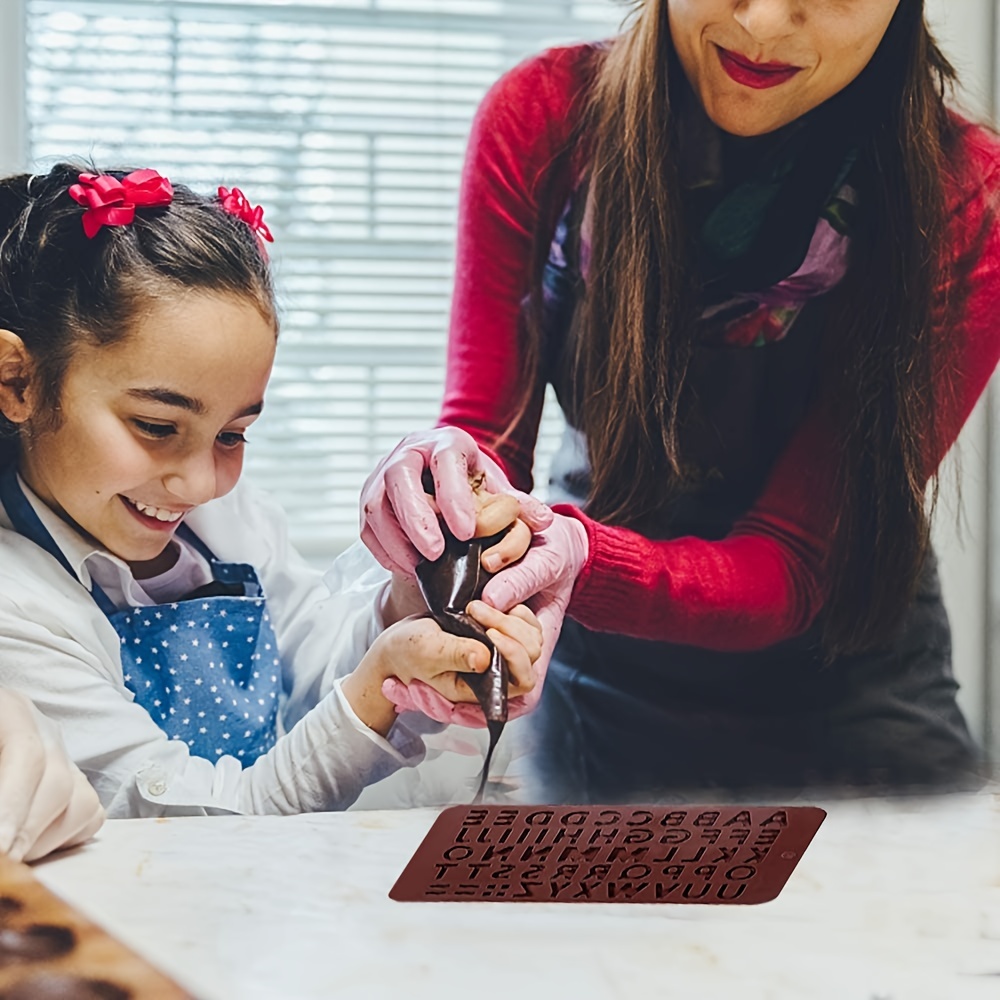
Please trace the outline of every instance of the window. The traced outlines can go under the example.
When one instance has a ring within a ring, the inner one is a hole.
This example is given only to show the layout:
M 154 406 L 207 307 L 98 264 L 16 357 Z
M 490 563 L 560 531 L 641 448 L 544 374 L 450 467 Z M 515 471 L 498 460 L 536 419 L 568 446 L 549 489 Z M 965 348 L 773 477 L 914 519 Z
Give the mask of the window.
M 408 431 L 434 423 L 442 390 L 444 345 L 452 274 L 453 230 L 458 178 L 471 117 L 484 91 L 507 67 L 550 44 L 609 35 L 626 10 L 613 0 L 309 0 L 295 3 L 172 0 L 27 0 L 28 134 L 32 163 L 84 155 L 101 164 L 149 166 L 201 190 L 236 184 L 263 206 L 277 240 L 272 251 L 284 325 L 266 413 L 252 433 L 247 475 L 276 494 L 289 513 L 295 543 L 317 557 L 335 551 L 357 534 L 357 493 L 376 459 Z M 549 406 L 537 468 L 541 482 L 560 422 Z

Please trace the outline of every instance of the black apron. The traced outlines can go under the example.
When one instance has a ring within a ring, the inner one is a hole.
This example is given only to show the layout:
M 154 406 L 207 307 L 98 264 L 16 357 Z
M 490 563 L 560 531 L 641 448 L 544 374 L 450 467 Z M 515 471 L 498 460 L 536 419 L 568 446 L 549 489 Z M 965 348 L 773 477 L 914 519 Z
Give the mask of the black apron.
M 955 699 L 949 627 L 932 553 L 923 569 L 916 597 L 894 639 L 886 648 L 824 664 L 819 624 L 801 636 L 758 652 L 726 652 L 594 632 L 568 617 L 550 666 L 540 706 L 534 717 L 532 761 L 543 799 L 550 802 L 652 801 L 688 794 L 846 787 L 907 789 L 969 787 L 981 784 L 979 755 Z M 787 338 L 760 348 L 698 347 L 690 376 L 699 403 L 685 442 L 701 468 L 714 470 L 701 487 L 673 502 L 651 536 L 723 539 L 760 494 L 769 470 L 803 419 L 818 377 L 820 298 L 805 308 Z M 572 261 L 572 210 L 561 221 L 545 276 L 546 312 L 545 374 L 572 422 L 572 398 L 566 340 L 578 280 Z M 553 465 L 549 499 L 584 505 L 589 483 L 583 436 L 570 427 Z

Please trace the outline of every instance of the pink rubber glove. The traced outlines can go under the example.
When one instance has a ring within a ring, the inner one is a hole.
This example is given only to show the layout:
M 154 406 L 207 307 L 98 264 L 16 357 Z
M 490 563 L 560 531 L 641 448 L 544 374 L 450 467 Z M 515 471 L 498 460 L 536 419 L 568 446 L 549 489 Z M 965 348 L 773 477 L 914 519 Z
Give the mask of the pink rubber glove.
M 409 434 L 376 468 L 366 481 L 361 494 L 361 539 L 384 568 L 412 577 L 419 558 L 436 559 L 444 552 L 444 538 L 440 529 L 437 514 L 429 502 L 421 481 L 425 469 L 430 469 L 435 485 L 435 499 L 442 517 L 457 539 L 468 540 L 475 532 L 475 504 L 469 484 L 469 476 L 485 472 L 485 488 L 492 493 L 506 493 L 516 497 L 520 503 L 522 519 L 534 532 L 545 528 L 552 522 L 552 514 L 544 504 L 529 495 L 514 489 L 503 471 L 490 457 L 483 453 L 471 435 L 457 428 L 443 427 Z
M 589 541 L 585 526 L 573 517 L 553 513 L 553 524 L 534 536 L 530 549 L 517 564 L 502 571 L 487 584 L 482 599 L 500 610 L 507 611 L 516 604 L 524 603 L 536 614 L 542 626 L 543 638 L 541 655 L 534 665 L 535 685 L 529 693 L 509 700 L 508 718 L 513 719 L 532 711 L 540 699 L 547 668 L 557 641 L 576 578 L 586 563 L 589 550 Z M 485 719 L 480 705 L 472 703 L 453 704 L 428 685 L 416 680 L 408 686 L 395 678 L 387 678 L 381 690 L 396 707 L 397 712 L 419 711 L 438 722 L 457 724 L 472 728 L 485 728 Z
M 102 824 L 105 815 L 97 796 L 84 775 L 67 756 L 57 726 L 39 713 L 29 699 L 14 691 L 0 689 L 0 854 L 6 854 L 16 861 L 32 861 L 60 848 L 76 845 L 90 838 Z

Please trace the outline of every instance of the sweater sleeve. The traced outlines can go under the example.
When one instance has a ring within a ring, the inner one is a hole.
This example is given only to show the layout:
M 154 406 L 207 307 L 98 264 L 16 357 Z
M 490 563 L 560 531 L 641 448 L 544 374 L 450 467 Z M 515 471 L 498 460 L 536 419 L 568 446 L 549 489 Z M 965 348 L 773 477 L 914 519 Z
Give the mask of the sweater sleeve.
M 821 399 L 817 401 L 774 466 L 758 500 L 724 539 L 713 541 L 692 537 L 653 541 L 631 530 L 599 524 L 574 507 L 561 505 L 555 509 L 584 523 L 590 540 L 589 557 L 574 590 L 568 613 L 591 629 L 728 651 L 761 649 L 805 632 L 819 614 L 828 590 L 824 569 L 836 512 L 832 506 L 834 468 L 828 459 L 837 436 Z M 518 316 L 528 286 L 533 232 L 562 208 L 570 186 L 557 190 L 544 210 L 539 205 L 538 176 L 567 136 L 571 109 L 582 84 L 580 50 L 555 50 L 521 65 L 499 81 L 483 102 L 473 127 L 461 191 L 455 293 L 451 322 L 446 395 L 440 423 L 466 428 L 484 449 L 492 449 L 514 411 L 520 390 Z M 951 352 L 951 373 L 938 384 L 938 440 L 928 444 L 928 477 L 950 448 L 987 383 L 1000 355 L 1000 332 L 993 318 L 1000 304 L 1000 232 L 993 222 L 978 245 L 998 184 L 998 146 L 980 130 L 966 126 L 961 141 L 974 164 L 966 176 L 980 178 L 952 199 L 952 244 L 957 259 L 976 246 L 978 262 L 969 279 L 963 322 L 941 333 Z M 527 415 L 510 438 L 491 452 L 520 489 L 530 490 L 532 455 L 545 387 L 537 385 Z
M 455 284 L 450 323 L 445 396 L 439 423 L 460 427 L 489 449 L 505 431 L 522 398 L 519 329 L 522 302 L 529 289 L 534 234 L 543 226 L 550 232 L 569 192 L 568 180 L 551 191 L 544 209 L 540 204 L 544 170 L 567 142 L 575 99 L 580 88 L 580 66 L 589 48 L 552 49 L 519 65 L 500 79 L 484 98 L 473 123 L 460 190 Z M 544 384 L 537 383 L 514 433 L 505 441 L 498 457 L 516 487 L 530 491 L 534 446 L 544 398 Z
M 758 650 L 802 633 L 812 624 L 826 599 L 827 585 L 823 569 L 836 514 L 830 498 L 835 495 L 834 465 L 828 460 L 836 438 L 828 409 L 820 396 L 775 465 L 756 503 L 721 541 L 708 541 L 693 537 L 654 542 L 633 531 L 599 524 L 574 508 L 562 504 L 555 509 L 583 521 L 590 540 L 589 560 L 577 580 L 568 613 L 591 629 L 727 651 Z M 928 442 L 926 475 L 930 478 L 953 443 L 987 385 L 1000 357 L 1000 328 L 995 320 L 1000 306 L 1000 226 L 992 215 L 1000 171 L 992 164 L 973 196 L 958 202 L 951 217 L 951 243 L 954 259 L 960 261 L 974 249 L 977 260 L 959 294 L 967 296 L 958 325 L 938 331 L 948 351 L 948 366 L 936 385 L 937 440 Z M 990 151 L 986 144 L 970 150 L 974 158 Z

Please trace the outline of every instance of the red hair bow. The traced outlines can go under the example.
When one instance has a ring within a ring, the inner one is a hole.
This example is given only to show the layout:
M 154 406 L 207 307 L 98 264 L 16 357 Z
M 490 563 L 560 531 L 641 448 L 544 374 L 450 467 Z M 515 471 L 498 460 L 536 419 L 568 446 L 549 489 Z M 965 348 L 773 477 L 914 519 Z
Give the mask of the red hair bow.
M 110 175 L 80 174 L 79 183 L 69 187 L 69 194 L 77 203 L 86 206 L 82 221 L 86 236 L 92 240 L 103 226 L 127 226 L 134 220 L 136 207 L 163 207 L 172 203 L 174 190 L 168 180 L 152 169 L 143 169 L 132 172 L 120 180 Z
M 234 187 L 231 191 L 224 187 L 218 187 L 218 194 L 223 210 L 235 216 L 245 222 L 257 236 L 259 241 L 273 242 L 273 237 L 268 227 L 263 221 L 263 208 L 251 204 L 240 189 Z M 264 249 L 261 242 L 261 249 Z

